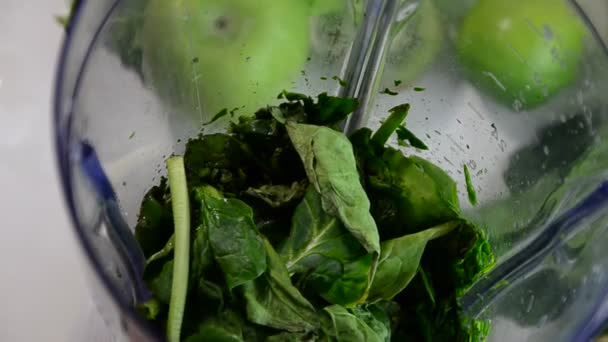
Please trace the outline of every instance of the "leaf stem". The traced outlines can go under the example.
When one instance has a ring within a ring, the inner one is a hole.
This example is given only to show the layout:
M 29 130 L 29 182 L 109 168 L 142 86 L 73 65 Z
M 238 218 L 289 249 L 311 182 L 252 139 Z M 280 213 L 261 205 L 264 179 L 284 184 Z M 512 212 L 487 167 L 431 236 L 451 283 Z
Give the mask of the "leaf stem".
M 172 285 L 167 327 L 167 337 L 170 342 L 179 342 L 186 300 L 188 282 L 190 246 L 190 211 L 187 184 L 183 157 L 175 156 L 167 160 L 168 177 L 170 189 L 175 233 L 174 260 Z

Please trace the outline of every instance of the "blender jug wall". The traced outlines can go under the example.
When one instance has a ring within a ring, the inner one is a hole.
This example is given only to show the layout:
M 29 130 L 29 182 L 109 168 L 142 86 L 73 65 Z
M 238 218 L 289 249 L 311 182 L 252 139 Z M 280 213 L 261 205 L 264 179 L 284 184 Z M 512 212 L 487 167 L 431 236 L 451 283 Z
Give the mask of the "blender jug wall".
M 608 289 L 604 243 L 608 191 L 605 184 L 608 155 L 605 139 L 608 132 L 605 94 L 608 71 L 606 51 L 586 13 L 601 1 L 553 2 L 582 27 L 573 77 L 545 95 L 540 104 L 528 105 L 524 96 L 506 102 L 488 90 L 485 80 L 506 87 L 504 70 L 477 70 L 486 80 L 471 76 L 464 68 L 459 43 L 463 24 L 484 0 L 455 2 L 439 0 L 403 1 L 377 0 L 339 0 L 324 2 L 306 14 L 284 13 L 299 31 L 291 34 L 296 40 L 289 65 L 280 65 L 281 75 L 256 83 L 263 73 L 250 71 L 280 63 L 279 35 L 265 47 L 273 53 L 266 57 L 253 48 L 247 56 L 230 55 L 216 60 L 196 47 L 197 22 L 149 8 L 150 0 L 82 1 L 68 33 L 59 70 L 55 105 L 57 149 L 65 193 L 76 229 L 92 267 L 90 277 L 109 332 L 115 340 L 161 339 L 161 335 L 141 319 L 132 306 L 138 294 L 135 280 L 137 273 L 113 237 L 116 221 L 109 219 L 108 202 L 118 200 L 122 221 L 133 228 L 143 194 L 163 176 L 163 162 L 170 154 L 182 152 L 185 140 L 198 134 L 202 123 L 209 122 L 228 98 L 214 90 L 235 89 L 238 80 L 246 85 L 232 96 L 247 107 L 234 104 L 237 116 L 249 114 L 262 105 L 276 102 L 276 94 L 285 89 L 316 95 L 322 92 L 359 98 L 361 106 L 344 128 L 348 131 L 361 126 L 378 127 L 390 107 L 407 102 L 413 107 L 406 123 L 430 148 L 413 152 L 443 167 L 457 181 L 462 204 L 468 201 L 462 166 L 470 168 L 480 203 L 464 208 L 468 217 L 485 229 L 499 261 L 495 269 L 473 286 L 460 302 L 470 316 L 492 320 L 491 340 L 584 340 L 597 333 L 608 313 L 602 305 Z M 509 23 L 529 34 L 558 53 L 570 52 L 559 43 L 562 32 L 551 18 L 551 9 L 541 21 L 514 13 Z M 211 63 L 223 73 L 237 72 L 226 80 L 216 78 L 217 89 L 209 90 L 204 74 L 221 77 L 208 71 Z M 221 120 L 204 128 L 204 135 L 221 129 L 227 123 Z M 100 168 L 82 167 L 93 150 Z M 533 88 L 547 83 L 552 75 L 539 72 Z M 268 32 L 290 30 L 279 23 Z M 519 64 L 535 57 L 519 53 Z M 190 75 L 185 85 L 179 76 Z M 548 0 L 529 1 L 546 5 Z

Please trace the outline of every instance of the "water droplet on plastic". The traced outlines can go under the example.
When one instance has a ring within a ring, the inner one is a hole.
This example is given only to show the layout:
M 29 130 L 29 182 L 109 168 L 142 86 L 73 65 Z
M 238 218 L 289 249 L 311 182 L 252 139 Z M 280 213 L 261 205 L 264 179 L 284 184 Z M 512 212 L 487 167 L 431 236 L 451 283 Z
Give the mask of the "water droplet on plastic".
M 544 145 L 543 148 L 543 152 L 547 157 L 550 154 L 550 150 L 548 146 L 546 145 Z
M 519 99 L 515 99 L 512 104 L 513 108 L 516 112 L 520 112 L 523 107 L 523 103 Z
M 499 147 L 501 150 L 501 152 L 505 152 L 506 147 L 507 149 L 507 144 L 505 140 L 503 139 L 501 139 L 499 143 Z
M 535 299 L 535 297 L 532 293 L 529 298 L 525 312 L 527 313 L 531 312 L 532 309 L 534 305 Z
M 548 315 L 543 315 L 540 319 L 538 323 L 539 328 L 540 326 L 544 326 L 548 320 Z

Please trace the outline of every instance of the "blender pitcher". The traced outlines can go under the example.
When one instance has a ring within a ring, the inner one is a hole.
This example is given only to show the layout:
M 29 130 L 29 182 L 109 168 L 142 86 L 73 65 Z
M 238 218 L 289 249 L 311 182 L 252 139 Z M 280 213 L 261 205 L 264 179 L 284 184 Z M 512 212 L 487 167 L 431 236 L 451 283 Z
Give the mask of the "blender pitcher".
M 163 341 L 163 335 L 136 313 L 135 304 L 147 294 L 140 283 L 142 256 L 130 247 L 135 242 L 128 229 L 135 226 L 142 195 L 164 175 L 163 161 L 173 153 L 182 153 L 186 142 L 223 107 L 245 116 L 262 106 L 277 103 L 276 94 L 285 89 L 315 96 L 321 93 L 358 98 L 360 106 L 343 126 L 346 133 L 363 126 L 377 129 L 391 107 L 404 103 L 412 104 L 407 125 L 426 139 L 430 150 L 415 152 L 446 170 L 458 184 L 466 217 L 484 228 L 497 259 L 496 266 L 475 283 L 460 300 L 466 316 L 492 321 L 488 341 L 587 341 L 600 334 L 608 319 L 608 128 L 608 57 L 604 39 L 608 4 L 600 0 L 563 1 L 437 0 L 196 0 L 80 0 L 69 24 L 58 70 L 55 97 L 55 142 L 63 189 L 75 230 L 89 263 L 89 280 L 110 341 Z M 463 166 L 471 170 L 479 204 L 468 205 Z M 214 16 L 213 27 L 204 27 L 192 14 L 199 10 Z M 203 134 L 224 129 L 227 121 L 219 120 L 205 127 Z M 256 31 L 244 27 L 256 20 L 265 22 Z M 218 54 L 215 44 L 224 45 L 225 53 Z M 237 8 L 223 14 L 222 5 Z M 216 34 L 203 42 L 202 35 Z

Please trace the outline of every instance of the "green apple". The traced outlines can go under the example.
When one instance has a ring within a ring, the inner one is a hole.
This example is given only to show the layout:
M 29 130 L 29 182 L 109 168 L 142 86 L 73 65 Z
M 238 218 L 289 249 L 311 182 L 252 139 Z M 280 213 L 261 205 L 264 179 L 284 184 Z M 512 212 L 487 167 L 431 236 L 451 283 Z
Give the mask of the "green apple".
M 150 0 L 145 10 L 143 28 L 141 34 L 144 76 L 148 84 L 172 105 L 197 113 L 202 112 L 206 121 L 223 108 L 247 107 L 240 112 L 250 112 L 271 102 L 280 91 L 291 86 L 291 82 L 298 76 L 309 54 L 309 27 L 308 22 L 310 7 L 303 0 Z
M 464 18 L 457 39 L 457 49 L 461 64 L 466 74 L 478 87 L 517 109 L 531 108 L 545 101 L 569 84 L 576 78 L 583 47 L 583 40 L 586 31 L 582 23 L 565 1 L 557 0 L 479 0 Z
M 307 0 L 310 1 L 311 11 L 311 16 L 325 15 L 339 12 L 344 10 L 344 8 L 348 2 L 349 2 L 354 0 Z
M 402 81 L 403 86 L 407 86 L 417 78 L 431 65 L 441 48 L 444 34 L 442 29 L 438 11 L 432 1 L 428 0 L 422 0 L 416 12 L 409 18 L 405 18 L 396 23 L 397 27 L 396 31 L 387 54 L 387 61 L 384 74 L 391 76 L 384 80 L 383 86 L 392 87 L 393 82 L 396 80 Z

